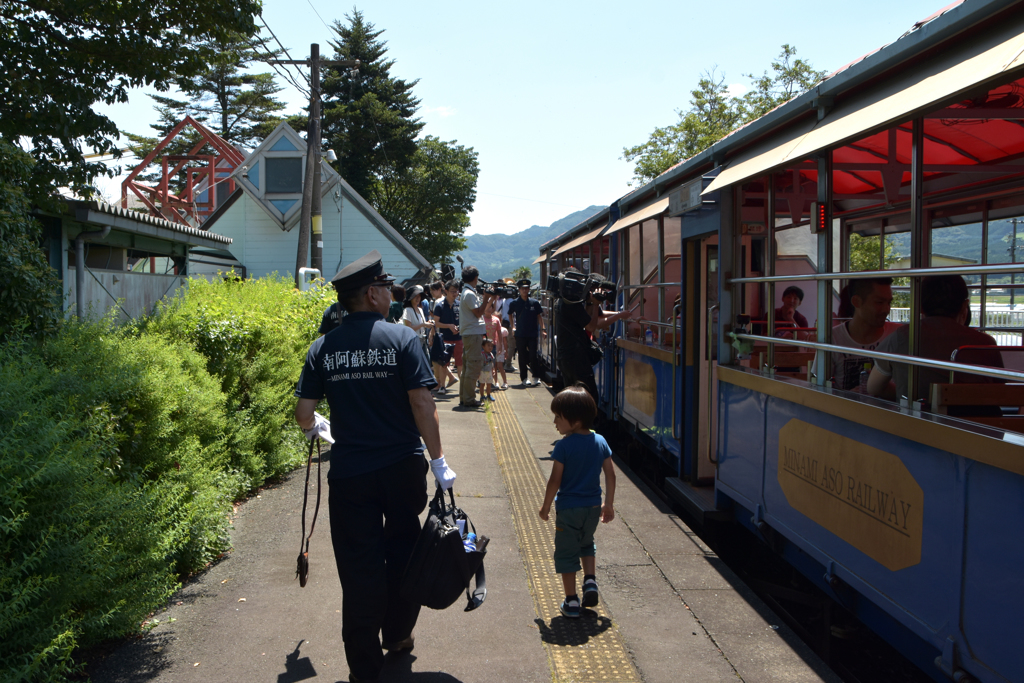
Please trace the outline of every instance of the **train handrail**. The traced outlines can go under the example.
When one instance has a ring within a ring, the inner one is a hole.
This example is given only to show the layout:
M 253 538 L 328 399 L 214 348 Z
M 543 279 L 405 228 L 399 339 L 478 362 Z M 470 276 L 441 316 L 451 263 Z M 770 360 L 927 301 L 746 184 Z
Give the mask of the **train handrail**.
M 712 405 L 713 371 L 713 357 L 712 350 L 714 326 L 714 311 L 719 308 L 719 304 L 715 304 L 708 308 L 707 327 L 707 343 L 706 352 L 708 357 L 707 394 L 707 435 L 706 452 L 708 460 L 717 467 L 719 463 L 717 458 L 712 457 L 713 411 L 715 407 Z
M 760 283 L 775 282 L 832 280 L 845 279 L 866 279 L 882 277 L 890 277 L 894 278 L 935 275 L 976 275 L 1018 273 L 1024 273 L 1024 264 L 997 264 L 976 266 L 919 268 L 884 270 L 822 273 L 798 274 L 778 276 L 764 276 L 727 279 L 726 284 Z
M 905 355 L 880 352 L 873 350 L 807 341 L 799 341 L 795 345 L 825 351 L 845 353 L 854 353 L 859 356 L 893 361 L 918 366 L 985 376 L 1009 380 L 1016 382 L 1024 382 L 1024 373 L 985 366 L 978 366 L 921 358 Z M 772 344 L 794 345 L 794 341 L 744 333 L 739 333 L 734 335 L 738 339 L 754 341 L 762 341 Z M 993 346 L 994 351 L 1000 347 Z
M 678 422 L 676 418 L 677 408 L 677 381 L 676 377 L 679 364 L 677 349 L 677 335 L 678 323 L 680 316 L 681 302 L 673 306 L 673 318 L 677 323 L 672 326 L 672 405 L 671 409 L 672 431 L 672 438 L 678 440 L 680 437 L 677 432 Z

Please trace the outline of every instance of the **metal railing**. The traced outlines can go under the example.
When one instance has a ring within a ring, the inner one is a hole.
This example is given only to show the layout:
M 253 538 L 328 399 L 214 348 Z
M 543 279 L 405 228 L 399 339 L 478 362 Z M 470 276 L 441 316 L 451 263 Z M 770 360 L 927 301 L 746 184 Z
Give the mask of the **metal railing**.
M 859 348 L 853 348 L 844 346 L 814 342 L 800 341 L 797 345 L 823 351 L 846 353 L 854 352 L 859 356 L 893 361 L 911 365 L 997 378 L 1015 382 L 1024 382 L 1024 372 L 1018 372 L 985 366 L 980 366 L 934 360 L 898 354 L 894 354 Z M 780 343 L 792 346 L 793 341 L 751 334 L 739 333 L 734 336 L 739 339 L 773 344 Z M 997 346 L 992 349 L 997 350 Z
M 979 326 L 985 329 L 1011 328 L 1006 331 L 1018 328 L 1024 329 L 1024 311 L 992 309 L 986 307 L 984 322 Z M 908 323 L 910 319 L 910 308 L 892 308 L 888 319 L 893 322 Z M 971 309 L 974 317 L 980 316 L 980 306 L 972 305 Z
M 867 279 L 885 277 L 892 278 L 937 275 L 983 275 L 1017 273 L 1024 273 L 1024 264 L 1002 264 L 977 266 L 919 268 L 867 271 L 797 274 L 777 276 L 764 276 L 729 279 L 726 284 L 831 280 L 844 279 Z

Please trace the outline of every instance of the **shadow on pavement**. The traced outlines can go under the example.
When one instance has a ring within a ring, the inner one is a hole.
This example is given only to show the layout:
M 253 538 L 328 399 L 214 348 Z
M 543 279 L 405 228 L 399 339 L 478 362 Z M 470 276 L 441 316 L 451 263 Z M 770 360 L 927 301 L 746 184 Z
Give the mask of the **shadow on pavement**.
M 591 610 L 583 609 L 581 618 L 569 619 L 559 616 L 552 619 L 549 626 L 540 618 L 534 620 L 540 630 L 542 642 L 560 646 L 578 646 L 587 643 L 591 637 L 595 637 L 612 627 L 612 621 L 606 617 L 598 616 Z
M 385 663 L 379 680 L 384 683 L 461 683 L 461 680 L 447 673 L 441 671 L 413 672 L 411 668 L 417 657 L 409 651 L 389 653 L 385 655 Z
M 170 632 L 160 634 L 149 634 L 145 637 L 124 643 L 117 648 L 120 656 L 114 660 L 106 658 L 107 652 L 94 652 L 84 657 L 89 663 L 85 669 L 90 680 L 105 683 L 134 683 L 156 679 L 171 667 L 171 661 L 162 653 L 175 640 Z
M 285 661 L 285 672 L 278 675 L 277 683 L 295 683 L 317 677 L 317 674 L 312 664 L 311 660 L 307 657 L 300 657 L 300 648 L 305 641 L 301 639 L 296 646 L 294 651 L 288 654 Z

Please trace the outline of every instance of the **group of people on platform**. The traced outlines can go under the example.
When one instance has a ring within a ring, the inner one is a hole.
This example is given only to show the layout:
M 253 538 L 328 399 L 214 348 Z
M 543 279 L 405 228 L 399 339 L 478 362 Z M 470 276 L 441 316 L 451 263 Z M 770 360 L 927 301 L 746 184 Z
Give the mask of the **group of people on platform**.
M 324 312 L 319 337 L 309 348 L 296 390 L 295 420 L 310 440 L 328 433 L 333 440 L 328 478 L 332 544 L 343 593 L 341 630 L 351 682 L 377 681 L 384 664 L 384 652 L 411 651 L 420 605 L 402 596 L 399 588 L 420 531 L 419 516 L 427 505 L 426 473 L 430 470 L 442 491 L 451 488 L 457 476 L 446 462 L 433 390 L 440 391 L 453 381 L 447 362 L 432 364 L 428 349 L 434 339 L 451 346 L 461 378 L 460 405 L 480 406 L 474 391 L 479 376 L 504 367 L 513 338 L 519 354 L 521 380 L 528 387 L 528 368 L 538 377 L 535 361 L 538 335 L 543 325 L 540 303 L 529 297 L 530 281 L 519 281 L 519 299 L 496 304 L 494 295 L 477 292 L 479 273 L 473 266 L 463 268 L 463 280 L 430 285 L 430 305 L 422 307 L 424 291 L 419 285 L 402 292 L 385 269 L 376 250 L 344 268 L 332 280 L 339 301 Z M 563 437 L 552 452 L 553 465 L 539 516 L 548 521 L 552 505 L 556 506 L 555 568 L 562 576 L 565 598 L 558 608 L 566 618 L 579 618 L 582 608 L 598 604 L 594 534 L 598 523 L 614 519 L 615 474 L 607 441 L 590 429 L 598 411 L 589 386 L 567 386 L 551 403 L 555 427 Z M 610 318 L 584 306 L 579 312 L 565 312 L 585 328 L 595 329 Z M 317 404 L 326 397 L 331 412 L 330 423 L 316 411 Z M 583 568 L 582 599 L 576 585 L 576 573 Z M 606 486 L 603 505 L 600 478 L 603 472 Z M 498 311 L 508 311 L 504 325 Z
M 407 289 L 398 284 L 391 284 L 392 301 L 384 320 L 409 326 L 417 335 L 432 365 L 437 385 L 433 391 L 436 396 L 446 395 L 449 388 L 461 380 L 459 391 L 459 406 L 465 408 L 479 407 L 484 400 L 494 401 L 491 388 L 508 389 L 507 373 L 517 371 L 512 361 L 518 354 L 521 385 L 529 387 L 541 384 L 541 372 L 538 355 L 538 341 L 544 326 L 541 303 L 530 296 L 531 281 L 525 278 L 517 282 L 519 297 L 504 298 L 478 291 L 479 270 L 471 265 L 462 270 L 462 280 L 434 281 L 426 291 L 420 284 Z M 323 336 L 337 327 L 346 311 L 336 302 L 324 312 L 319 331 Z
M 908 364 L 882 359 L 873 359 L 858 352 L 862 350 L 901 355 L 910 355 L 909 326 L 888 321 L 893 299 L 892 278 L 853 279 L 842 294 L 839 318 L 849 318 L 832 328 L 832 344 L 850 348 L 848 352 L 831 352 L 831 376 L 834 388 L 862 393 L 893 400 L 908 396 Z M 921 278 L 920 358 L 949 361 L 954 350 L 964 346 L 997 346 L 993 337 L 969 326 L 971 317 L 969 288 L 961 275 L 937 275 Z M 798 328 L 807 328 L 807 320 L 796 310 L 803 299 L 803 291 L 791 285 L 782 294 L 783 305 L 775 311 L 775 336 L 802 339 Z M 917 371 L 915 397 L 928 401 L 930 384 L 949 382 L 949 371 L 921 367 Z M 1002 368 L 1001 354 L 994 350 L 986 353 L 979 364 Z M 985 383 L 995 381 L 982 376 L 962 374 L 957 382 Z M 971 407 L 953 408 L 949 414 L 964 416 L 974 415 Z

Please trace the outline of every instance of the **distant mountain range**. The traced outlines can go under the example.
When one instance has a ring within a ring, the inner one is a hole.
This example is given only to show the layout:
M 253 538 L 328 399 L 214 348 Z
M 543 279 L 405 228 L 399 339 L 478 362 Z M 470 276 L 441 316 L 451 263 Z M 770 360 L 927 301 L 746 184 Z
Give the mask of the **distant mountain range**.
M 476 266 L 480 271 L 481 278 L 488 281 L 509 277 L 513 269 L 523 266 L 531 266 L 534 281 L 539 277 L 539 267 L 531 264 L 539 256 L 539 246 L 572 228 L 605 208 L 604 206 L 590 206 L 583 210 L 572 213 L 556 221 L 549 226 L 534 226 L 513 234 L 482 234 L 472 235 L 467 238 L 467 248 L 460 253 L 466 264 Z M 460 270 L 456 261 L 456 274 Z

